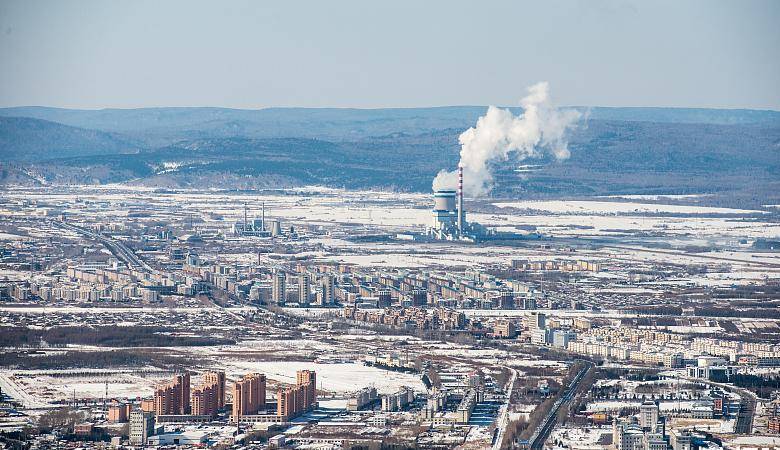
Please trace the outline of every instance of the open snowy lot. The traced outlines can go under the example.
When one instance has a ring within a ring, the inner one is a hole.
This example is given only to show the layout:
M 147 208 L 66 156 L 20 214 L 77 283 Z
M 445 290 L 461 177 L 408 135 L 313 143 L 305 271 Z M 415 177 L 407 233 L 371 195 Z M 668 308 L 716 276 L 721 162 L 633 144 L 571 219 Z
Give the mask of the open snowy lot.
M 612 431 L 611 427 L 578 427 L 574 428 L 566 427 L 562 427 L 554 429 L 548 439 L 547 443 L 560 443 L 562 447 L 574 450 L 594 450 L 606 448 L 603 444 L 598 443 L 604 439 L 610 439 Z
M 690 214 L 753 214 L 760 213 L 764 211 L 698 206 L 690 206 L 654 203 L 622 202 L 592 201 L 573 201 L 556 200 L 552 201 L 497 202 L 493 205 L 504 208 L 539 210 L 555 213 L 575 214 L 579 213 L 588 214 L 612 214 L 635 213 L 667 213 Z

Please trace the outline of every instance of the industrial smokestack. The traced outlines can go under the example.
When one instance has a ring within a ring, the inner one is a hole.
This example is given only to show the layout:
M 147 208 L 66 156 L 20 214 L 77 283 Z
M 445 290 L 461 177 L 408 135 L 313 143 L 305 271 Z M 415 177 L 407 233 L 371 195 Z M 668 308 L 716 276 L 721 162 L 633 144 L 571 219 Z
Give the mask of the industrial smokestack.
M 458 212 L 458 232 L 462 237 L 463 231 L 463 223 L 464 219 L 463 208 L 463 165 L 459 163 L 458 168 L 458 204 L 457 208 Z

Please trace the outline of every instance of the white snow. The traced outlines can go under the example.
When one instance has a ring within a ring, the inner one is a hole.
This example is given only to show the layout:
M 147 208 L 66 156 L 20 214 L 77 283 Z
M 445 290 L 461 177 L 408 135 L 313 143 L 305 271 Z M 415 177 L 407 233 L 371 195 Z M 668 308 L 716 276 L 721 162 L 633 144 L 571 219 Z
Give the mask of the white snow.
M 550 201 L 535 201 L 501 202 L 493 203 L 496 207 L 503 208 L 530 209 L 559 213 L 586 213 L 607 214 L 630 213 L 671 213 L 694 214 L 752 214 L 763 213 L 765 211 L 696 206 L 658 204 L 650 203 L 626 202 L 589 201 L 575 201 L 554 200 Z

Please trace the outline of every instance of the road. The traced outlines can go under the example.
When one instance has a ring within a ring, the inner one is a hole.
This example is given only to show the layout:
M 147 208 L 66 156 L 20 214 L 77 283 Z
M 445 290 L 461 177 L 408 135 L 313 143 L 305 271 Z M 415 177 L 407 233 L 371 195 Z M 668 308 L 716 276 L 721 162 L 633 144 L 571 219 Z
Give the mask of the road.
M 735 425 L 734 432 L 738 434 L 751 434 L 752 432 L 753 419 L 756 405 L 756 401 L 752 398 L 748 396 L 742 396 L 740 406 L 740 408 Z
M 593 363 L 586 361 L 582 361 L 587 364 L 575 377 L 564 393 L 554 404 L 541 424 L 537 428 L 529 441 L 531 450 L 542 449 L 546 440 L 555 426 L 557 421 L 557 414 L 560 408 L 571 400 L 576 392 L 579 384 L 587 373 L 593 368 Z
M 512 375 L 509 381 L 509 387 L 507 391 L 507 400 L 505 404 L 501 406 L 501 409 L 499 413 L 499 418 L 497 424 L 497 428 L 498 432 L 493 445 L 493 450 L 499 450 L 507 428 L 509 424 L 509 407 L 512 397 L 513 390 L 517 377 L 517 371 L 509 367 L 505 367 L 511 371 Z
M 143 271 L 151 273 L 155 271 L 149 265 L 142 260 L 129 248 L 123 243 L 117 240 L 112 239 L 84 228 L 80 227 L 64 222 L 54 221 L 54 225 L 80 234 L 98 241 L 107 247 L 111 253 L 126 264 L 129 268 Z
M 740 408 L 735 425 L 734 432 L 737 434 L 751 434 L 752 432 L 754 418 L 757 399 L 756 395 L 752 392 L 746 389 L 735 386 L 731 384 L 721 383 L 703 379 L 684 376 L 679 378 L 694 382 L 698 382 L 719 387 L 727 391 L 737 393 L 740 397 Z

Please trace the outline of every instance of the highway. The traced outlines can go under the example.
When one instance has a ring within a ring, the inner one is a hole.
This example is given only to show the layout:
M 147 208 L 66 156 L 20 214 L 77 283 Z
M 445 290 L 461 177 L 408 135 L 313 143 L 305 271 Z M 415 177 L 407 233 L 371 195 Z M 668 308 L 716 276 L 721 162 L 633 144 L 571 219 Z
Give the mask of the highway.
M 151 273 L 155 271 L 148 264 L 143 261 L 129 248 L 123 243 L 117 240 L 111 239 L 87 229 L 64 222 L 54 221 L 54 225 L 80 234 L 98 241 L 105 245 L 113 255 L 125 263 L 130 269 L 139 270 Z
M 531 449 L 534 450 L 543 448 L 545 442 L 556 424 L 557 414 L 560 408 L 572 399 L 583 377 L 593 368 L 593 364 L 587 361 L 583 361 L 588 365 L 580 370 L 562 396 L 555 402 L 543 421 L 536 429 L 529 440 Z

